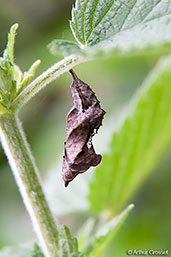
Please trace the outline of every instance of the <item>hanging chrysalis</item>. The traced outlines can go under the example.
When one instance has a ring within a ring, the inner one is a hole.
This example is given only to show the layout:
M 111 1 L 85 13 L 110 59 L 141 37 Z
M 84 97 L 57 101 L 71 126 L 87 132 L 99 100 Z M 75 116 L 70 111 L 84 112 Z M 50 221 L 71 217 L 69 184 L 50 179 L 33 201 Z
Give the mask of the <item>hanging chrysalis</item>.
M 92 166 L 97 166 L 101 161 L 102 157 L 100 154 L 96 154 L 94 148 L 92 144 L 92 138 L 97 132 L 102 123 L 103 116 L 105 115 L 105 111 L 101 109 L 100 104 L 94 93 L 88 85 L 79 79 L 77 77 L 73 70 L 70 70 L 71 75 L 72 73 L 73 81 L 71 87 L 72 96 L 74 101 L 74 105 L 68 114 L 67 117 L 66 140 L 65 145 L 65 153 L 63 158 L 63 162 L 62 175 L 64 181 L 65 187 L 80 173 L 84 173 L 86 171 Z

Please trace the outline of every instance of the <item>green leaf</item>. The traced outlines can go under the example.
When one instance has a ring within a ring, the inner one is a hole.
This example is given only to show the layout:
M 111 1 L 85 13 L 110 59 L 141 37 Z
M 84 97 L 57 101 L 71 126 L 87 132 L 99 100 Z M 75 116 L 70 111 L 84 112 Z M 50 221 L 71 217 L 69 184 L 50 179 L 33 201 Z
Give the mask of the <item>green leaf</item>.
M 18 24 L 15 24 L 11 27 L 10 32 L 8 35 L 8 40 L 6 49 L 4 51 L 3 58 L 0 58 L 0 72 L 1 86 L 4 91 L 10 91 L 11 89 L 13 78 L 14 60 L 14 52 L 15 34 L 18 27 Z
M 84 48 L 87 46 L 93 46 L 93 48 L 87 47 L 86 51 L 90 52 L 91 54 L 111 51 L 124 53 L 136 49 L 142 50 L 142 49 L 154 46 L 158 46 L 169 43 L 170 48 L 171 34 L 171 2 L 167 0 L 158 0 L 146 2 L 141 0 L 128 0 L 124 1 L 116 0 L 89 0 L 85 1 L 81 0 L 76 0 L 75 6 L 72 10 L 72 18 L 70 25 L 72 31 L 75 38 L 81 47 Z
M 77 234 L 79 245 L 79 249 L 82 251 L 86 249 L 86 250 L 92 247 L 92 242 L 96 234 L 97 230 L 97 229 L 99 225 L 100 216 L 95 216 L 97 217 L 90 218 L 82 225 L 78 232 L 78 236 Z
M 77 44 L 71 41 L 59 39 L 55 39 L 57 40 L 54 40 L 47 46 L 52 54 L 55 56 L 61 55 L 66 56 L 67 56 L 74 53 L 75 54 L 81 54 L 81 50 Z
M 91 257 L 89 256 L 98 257 L 102 256 L 102 255 L 105 250 L 107 246 L 113 238 L 121 226 L 124 222 L 130 212 L 134 206 L 135 205 L 131 204 L 119 215 L 112 219 L 109 223 L 104 226 L 104 228 L 99 231 L 96 236 L 92 243 L 89 245 L 85 251 L 85 257 Z
M 13 68 L 13 64 L 7 60 L 3 58 L 0 57 L 0 81 L 1 89 L 5 91 L 7 90 L 9 91 L 11 86 L 12 80 Z
M 15 25 L 12 25 L 10 29 L 10 33 L 8 35 L 8 41 L 7 46 L 4 52 L 3 58 L 7 60 L 13 64 L 14 62 L 14 48 L 15 38 L 16 30 L 17 30 L 19 25 L 17 24 L 13 24 Z
M 17 83 L 17 85 L 20 83 L 23 77 L 23 74 L 19 67 L 15 64 L 14 65 L 13 80 L 15 80 Z
M 17 86 L 17 82 L 14 80 L 12 80 L 10 92 L 10 101 L 11 101 L 15 98 Z
M 171 140 L 171 56 L 170 56 L 161 60 L 151 74 L 146 80 L 142 87 L 135 96 L 130 104 L 125 108 L 126 112 L 122 118 L 122 123 L 119 128 L 115 130 L 112 136 L 109 153 L 104 154 L 102 164 L 97 167 L 94 177 L 90 185 L 89 200 L 92 208 L 97 211 L 103 210 L 107 210 L 111 213 L 118 211 L 128 200 L 139 187 L 145 179 L 152 171 L 164 153 L 169 147 Z M 116 124 L 117 120 L 112 120 Z
M 0 116 L 3 114 L 8 112 L 8 111 L 2 103 L 0 103 Z M 1 99 L 1 94 L 0 97 Z
M 8 100 L 7 101 L 6 94 L 5 95 L 1 89 L 0 90 L 0 116 L 3 115 L 3 114 L 8 112 L 7 107 L 6 109 L 6 104 Z
M 77 239 L 72 237 L 72 236 L 68 228 L 64 225 L 61 228 L 59 236 L 59 249 L 58 256 L 61 257 L 80 257 L 82 256 L 81 253 L 78 252 L 78 246 Z
M 2 92 L 1 95 L 3 95 L 3 99 L 5 100 L 5 96 L 6 97 L 6 101 L 4 101 L 5 103 L 9 107 L 13 101 L 16 96 L 25 88 L 30 81 L 31 79 L 34 75 L 36 70 L 40 63 L 40 60 L 35 61 L 28 71 L 23 74 L 19 67 L 15 64 L 14 63 L 14 52 L 15 34 L 19 24 L 15 24 L 11 27 L 10 32 L 8 35 L 8 41 L 7 46 L 4 52 L 3 58 L 0 58 L 0 88 Z
M 36 242 L 34 245 L 34 249 L 33 249 L 31 257 L 45 257 L 40 248 L 38 244 Z
M 20 77 L 20 79 L 17 84 L 18 84 L 17 87 L 17 94 L 19 94 L 27 85 L 34 76 L 37 69 L 41 62 L 40 60 L 36 60 L 32 65 L 29 70 L 22 75 L 22 77 Z

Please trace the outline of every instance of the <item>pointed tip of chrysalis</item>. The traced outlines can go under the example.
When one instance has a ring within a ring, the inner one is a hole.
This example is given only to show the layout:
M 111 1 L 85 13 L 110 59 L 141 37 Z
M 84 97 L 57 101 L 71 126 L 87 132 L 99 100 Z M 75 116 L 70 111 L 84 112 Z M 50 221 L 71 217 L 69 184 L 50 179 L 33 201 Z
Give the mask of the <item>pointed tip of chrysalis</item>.
M 69 184 L 69 181 L 64 181 L 64 185 L 66 188 Z
M 71 74 L 74 80 L 77 80 L 78 78 L 75 72 L 71 69 L 69 71 Z

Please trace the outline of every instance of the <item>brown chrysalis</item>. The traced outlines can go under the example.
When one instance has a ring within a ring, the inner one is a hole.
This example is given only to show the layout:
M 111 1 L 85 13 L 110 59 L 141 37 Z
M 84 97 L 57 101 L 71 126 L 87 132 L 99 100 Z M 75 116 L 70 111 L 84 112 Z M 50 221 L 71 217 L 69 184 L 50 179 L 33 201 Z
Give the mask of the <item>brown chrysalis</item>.
M 94 148 L 92 144 L 92 138 L 97 132 L 102 123 L 103 116 L 105 115 L 105 111 L 100 108 L 100 103 L 94 93 L 88 85 L 79 79 L 77 77 L 73 70 L 70 70 L 71 75 L 72 73 L 73 81 L 71 87 L 72 96 L 74 101 L 74 105 L 68 114 L 67 117 L 66 140 L 65 145 L 65 154 L 63 158 L 63 162 L 62 175 L 64 181 L 65 187 L 80 173 L 84 173 L 86 171 L 92 166 L 97 166 L 101 161 L 102 157 L 100 154 L 96 154 Z

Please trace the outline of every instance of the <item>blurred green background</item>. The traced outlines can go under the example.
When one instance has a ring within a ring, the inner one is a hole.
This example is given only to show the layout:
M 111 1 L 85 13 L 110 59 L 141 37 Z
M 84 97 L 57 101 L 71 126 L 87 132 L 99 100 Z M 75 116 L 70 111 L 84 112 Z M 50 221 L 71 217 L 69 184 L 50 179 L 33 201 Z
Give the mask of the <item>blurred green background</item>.
M 11 25 L 18 21 L 20 26 L 17 34 L 15 52 L 16 62 L 23 71 L 28 69 L 33 62 L 37 59 L 41 59 L 42 62 L 38 70 L 37 75 L 62 58 L 53 57 L 48 51 L 46 45 L 56 38 L 69 39 L 73 39 L 69 26 L 70 12 L 72 5 L 75 1 L 67 0 L 60 1 L 58 0 L 32 0 L 28 1 L 18 0 L 0 0 L 0 53 L 2 54 L 6 44 L 7 38 L 7 33 Z M 170 203 L 171 193 L 171 182 L 170 169 L 171 163 L 169 151 L 160 162 L 158 166 L 139 191 L 131 201 L 135 204 L 135 208 L 113 242 L 112 242 L 107 256 L 111 256 L 112 250 L 119 256 L 126 256 L 126 250 L 131 249 L 137 249 L 146 250 L 150 249 L 159 250 L 171 250 L 170 237 L 171 239 L 171 207 Z M 69 86 L 71 82 L 71 76 L 68 74 L 64 74 L 53 83 L 40 92 L 21 112 L 20 116 L 38 166 L 43 176 L 48 170 L 58 159 L 62 157 L 63 144 L 65 137 L 65 117 L 72 105 L 72 100 Z M 158 55 L 148 56 L 141 56 L 94 61 L 87 63 L 81 64 L 74 69 L 82 80 L 90 84 L 100 100 L 103 107 L 107 112 L 106 119 L 110 117 L 110 113 L 116 111 L 131 98 L 134 92 L 140 85 L 160 57 L 160 52 Z M 32 239 L 34 235 L 30 221 L 24 207 L 13 177 L 2 149 L 0 147 L 0 248 L 8 245 L 12 245 Z M 66 222 L 70 226 L 70 217 Z M 73 227 L 73 231 L 77 230 Z

